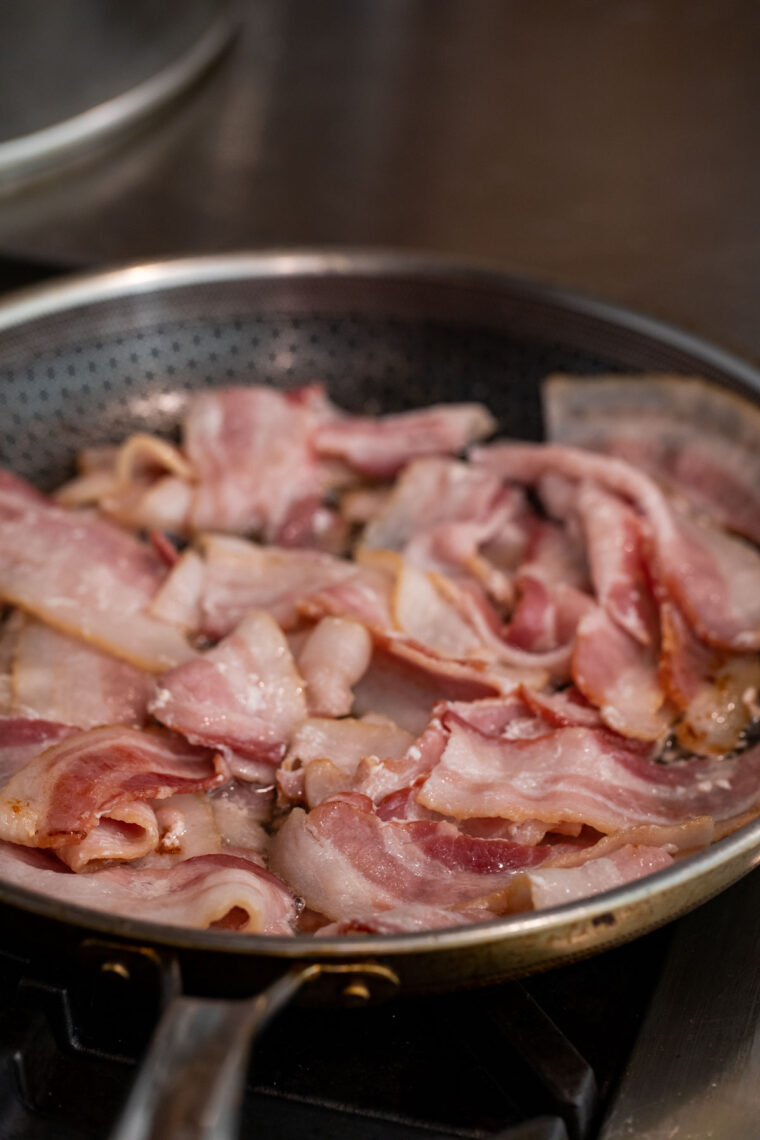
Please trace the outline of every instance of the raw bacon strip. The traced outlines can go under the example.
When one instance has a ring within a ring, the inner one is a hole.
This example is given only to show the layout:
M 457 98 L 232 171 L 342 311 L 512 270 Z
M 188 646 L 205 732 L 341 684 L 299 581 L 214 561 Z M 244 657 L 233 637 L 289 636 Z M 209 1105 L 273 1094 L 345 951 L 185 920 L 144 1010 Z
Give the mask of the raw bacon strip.
M 392 602 L 393 576 L 397 566 L 395 556 L 381 557 L 374 555 L 368 560 L 363 558 L 360 565 L 345 563 L 341 565 L 350 567 L 350 573 L 344 574 L 334 571 L 331 582 L 303 598 L 297 608 L 301 616 L 313 620 L 329 615 L 352 619 L 375 631 L 389 631 L 393 625 L 391 606 Z
M 443 702 L 435 707 L 435 715 L 447 729 L 453 724 L 464 725 L 487 737 L 509 739 L 522 739 L 544 734 L 546 729 L 543 721 L 532 714 L 522 694 L 524 690 L 519 691 L 500 698 L 466 702 Z
M 159 868 L 112 867 L 85 875 L 73 875 L 44 853 L 0 844 L 0 872 L 4 880 L 33 891 L 84 907 L 115 914 L 125 914 L 173 926 L 232 929 L 248 933 L 291 935 L 297 915 L 297 906 L 289 889 L 273 875 L 248 859 L 226 853 L 204 855 Z
M 558 682 L 567 678 L 573 638 L 580 617 L 594 604 L 589 597 L 569 586 L 547 586 L 539 582 L 537 592 L 530 592 L 525 604 L 533 611 L 526 624 L 521 595 L 509 624 L 505 625 L 500 616 L 477 583 L 436 575 L 435 583 L 439 591 L 456 609 L 476 633 L 482 647 L 481 656 L 493 662 L 514 679 L 538 686 L 546 683 L 550 676 Z M 544 631 L 549 626 L 551 635 L 557 644 L 547 649 L 539 648 L 544 643 L 535 633 Z M 535 581 L 521 576 L 516 579 L 518 590 Z
M 594 588 L 600 603 L 620 626 L 644 646 L 655 641 L 657 630 L 657 613 L 646 569 L 643 538 L 640 522 L 634 511 L 617 497 L 608 494 L 592 483 L 580 486 L 577 498 L 577 509 L 585 532 Z
M 66 737 L 78 732 L 77 728 L 71 725 L 47 721 L 43 719 L 11 716 L 0 716 L 0 786 L 4 785 L 10 777 L 38 754 Z
M 273 619 L 266 613 L 253 611 L 218 646 L 161 677 L 150 711 L 160 722 L 180 732 L 193 743 L 213 746 L 246 758 L 276 764 L 282 759 L 293 731 L 307 716 L 303 682 L 297 672 L 285 637 Z
M 264 760 L 255 760 L 230 751 L 226 756 L 230 774 L 234 779 L 256 786 L 266 785 L 273 788 L 273 771 L 271 762 Z
M 140 728 L 146 723 L 147 703 L 154 690 L 154 678 L 127 663 L 32 619 L 27 619 L 18 635 L 13 674 L 14 687 L 13 712 L 77 726 L 84 729 L 106 724 L 125 724 Z
M 573 586 L 551 581 L 536 575 L 536 565 L 532 564 L 518 575 L 515 582 L 518 598 L 509 622 L 504 631 L 505 639 L 513 648 L 513 658 L 516 651 L 521 649 L 527 654 L 532 654 L 537 665 L 541 661 L 557 681 L 567 679 L 572 647 L 580 620 L 595 607 L 591 598 Z
M 369 549 L 383 549 L 401 552 L 413 541 L 435 529 L 453 524 L 482 522 L 490 516 L 495 505 L 499 505 L 504 497 L 499 477 L 456 460 L 430 458 L 413 461 L 401 474 L 364 531 L 361 544 Z M 508 495 L 508 502 L 517 501 Z
M 625 845 L 661 848 L 674 855 L 693 852 L 710 844 L 716 836 L 715 820 L 708 816 L 698 816 L 680 823 L 639 825 L 579 844 L 575 849 L 565 847 L 547 861 L 547 866 L 558 867 L 577 867 L 599 857 L 611 855 Z
M 166 529 L 178 534 L 185 533 L 192 495 L 191 482 L 195 476 L 193 470 L 179 450 L 167 441 L 144 433 L 136 433 L 110 455 L 107 451 L 94 467 L 56 492 L 56 500 L 66 506 L 98 505 L 101 510 L 123 524 L 138 528 Z
M 311 498 L 302 499 L 291 508 L 284 520 L 271 538 L 276 545 L 286 548 L 304 548 L 316 550 L 337 556 L 344 554 L 348 545 L 350 525 L 335 509 L 324 505 L 321 498 L 315 495 Z
M 697 378 L 661 375 L 590 377 L 550 376 L 541 387 L 550 440 L 588 448 L 626 460 L 648 472 L 669 490 L 676 492 L 703 509 L 724 526 L 760 543 L 760 461 L 757 454 L 760 441 L 760 416 L 756 405 L 728 390 Z
M 411 734 L 385 717 L 376 715 L 356 719 L 348 717 L 338 720 L 326 717 L 310 717 L 296 730 L 284 764 L 280 771 L 288 771 L 298 764 L 305 765 L 327 756 L 344 772 L 353 774 L 362 756 L 395 757 L 403 756 L 414 740 Z
M 741 744 L 744 731 L 758 714 L 758 691 L 760 687 L 760 661 L 757 654 L 732 654 L 709 648 L 697 640 L 676 608 L 667 602 L 661 607 L 662 647 L 660 657 L 660 681 L 672 703 L 683 712 L 674 730 L 682 747 L 700 754 L 718 754 L 731 752 Z
M 545 735 L 547 730 L 546 722 L 531 713 L 524 699 L 515 693 L 504 697 L 469 701 L 449 701 L 436 704 L 430 721 L 421 736 L 409 746 L 403 755 L 384 759 L 364 757 L 356 769 L 352 789 L 368 796 L 376 805 L 378 814 L 384 819 L 402 818 L 409 819 L 429 818 L 431 813 L 417 802 L 416 791 L 439 762 L 448 741 L 450 731 L 457 726 L 491 739 L 502 740 L 523 740 Z M 538 821 L 533 821 L 529 839 L 503 835 L 519 842 L 536 843 L 548 828 L 542 825 L 541 836 L 535 837 L 535 826 Z M 494 837 L 484 831 L 485 821 L 481 820 L 479 830 L 467 832 L 483 837 Z M 348 790 L 346 783 L 335 791 Z M 499 821 L 500 827 L 505 827 L 504 821 Z
M 460 821 L 460 830 L 466 834 L 481 838 L 498 838 L 507 839 L 513 842 L 532 846 L 541 843 L 544 839 L 548 832 L 547 825 L 539 820 L 526 820 L 518 822 L 513 822 L 497 819 L 475 819 Z M 581 825 L 576 825 L 575 835 L 580 834 Z M 571 827 L 574 825 L 560 825 L 564 827 Z
M 316 808 L 308 814 L 297 808 L 293 810 L 272 842 L 271 865 L 312 908 L 332 919 L 376 913 L 409 903 L 443 906 L 459 905 L 505 886 L 519 870 L 540 865 L 547 858 L 547 847 L 525 847 L 502 840 L 477 840 L 458 832 L 452 824 L 423 821 L 382 823 L 373 812 L 337 799 Z
M 293 550 L 260 546 L 235 537 L 205 535 L 200 541 L 200 553 L 191 551 L 184 554 L 155 598 L 150 610 L 155 616 L 216 638 L 228 634 L 251 608 L 266 610 L 286 629 L 297 623 L 299 607 L 305 600 L 336 583 L 342 583 L 354 577 L 359 570 L 350 563 L 317 551 Z
M 442 822 L 441 816 L 422 807 L 416 801 L 416 787 L 410 786 L 390 793 L 383 797 L 374 807 L 375 814 L 384 822 L 392 821 L 432 820 Z M 502 835 L 487 835 L 477 832 L 467 831 L 466 833 L 478 838 L 508 838 Z
M 204 560 L 195 549 L 187 549 L 177 559 L 150 605 L 149 612 L 158 619 L 178 626 L 187 633 L 198 633 L 203 625 L 202 602 L 205 580 L 205 571 Z
M 194 653 L 177 629 L 151 616 L 146 609 L 164 577 L 164 569 L 155 554 L 132 537 L 106 521 L 59 508 L 12 475 L 0 471 L 0 595 L 31 612 L 57 628 L 89 641 L 141 668 L 158 672 L 191 657 Z
M 191 508 L 193 493 L 192 485 L 177 476 L 167 475 L 157 479 L 142 479 L 108 491 L 100 496 L 98 505 L 101 511 L 122 525 L 145 530 L 163 530 L 180 535 L 187 532 L 187 519 Z
M 511 533 L 515 565 L 522 549 L 524 536 L 517 520 L 524 510 L 524 498 L 514 488 L 504 489 L 495 476 L 457 461 L 437 459 L 422 459 L 409 464 L 366 528 L 361 540 L 362 550 L 382 549 L 400 552 L 413 565 L 424 570 L 468 572 L 478 579 L 499 599 L 508 600 L 512 594 L 508 575 L 479 554 L 479 547 L 497 538 L 502 552 Z
M 539 653 L 545 653 L 557 648 L 559 643 L 556 608 L 552 603 L 552 599 L 547 586 L 540 578 L 524 575 L 519 578 L 517 600 L 512 613 L 506 636 L 511 644 L 524 650 Z
M 366 671 L 371 658 L 372 640 L 365 627 L 357 622 L 341 618 L 325 617 L 313 629 L 297 657 L 299 671 L 306 684 L 309 713 L 315 716 L 338 717 L 347 715 L 351 710 L 354 698 L 352 687 Z
M 423 456 L 455 454 L 472 442 L 490 435 L 498 425 L 483 404 L 461 404 L 437 405 L 415 411 L 378 417 L 358 417 L 348 416 L 321 423 L 312 436 L 318 454 L 339 458 L 360 473 L 374 477 L 386 477 L 394 475 L 412 460 Z
M 578 688 L 588 700 L 599 708 L 602 719 L 611 728 L 622 735 L 645 741 L 658 741 L 668 732 L 675 712 L 668 704 L 659 679 L 657 659 L 652 646 L 645 646 L 636 641 L 622 628 L 614 623 L 604 610 L 597 608 L 580 621 L 573 652 L 572 675 Z
M 397 758 L 391 757 L 381 758 L 372 756 L 364 757 L 356 768 L 353 790 L 367 797 L 368 802 L 384 806 L 384 813 L 391 819 L 398 809 L 403 817 L 409 815 L 408 804 L 410 794 L 436 766 L 442 756 L 448 737 L 440 716 L 434 715 L 421 735 Z
M 421 805 L 452 818 L 497 817 L 514 820 L 539 819 L 547 823 L 582 822 L 605 834 L 638 825 L 680 823 L 698 816 L 710 816 L 719 821 L 757 810 L 760 800 L 760 745 L 734 758 L 719 760 L 695 758 L 666 765 L 656 763 L 614 735 L 582 727 L 560 728 L 534 740 L 496 741 L 452 725 L 444 753 L 417 795 Z
M 483 659 L 485 655 L 481 641 L 474 628 L 465 621 L 436 587 L 436 583 L 432 576 L 418 569 L 403 559 L 399 559 L 392 609 L 395 626 L 405 635 L 435 656 L 464 660 L 470 657 Z
M 590 860 L 579 867 L 565 868 L 549 868 L 526 872 L 518 876 L 509 890 L 510 908 L 516 911 L 554 907 L 613 889 L 672 865 L 674 857 L 662 848 L 626 845 L 609 855 Z
M 536 490 L 549 519 L 527 514 L 523 521 L 525 536 L 524 556 L 520 561 L 519 570 L 521 574 L 538 578 L 549 586 L 570 586 L 585 592 L 590 592 L 590 580 L 585 540 L 577 524 L 575 506 L 576 488 L 573 483 L 553 475 L 539 480 Z M 554 488 L 560 488 L 559 494 Z M 559 496 L 559 505 L 555 501 Z
M 518 444 L 475 449 L 474 461 L 510 480 L 533 483 L 552 471 L 579 482 L 590 480 L 615 493 L 630 499 L 643 515 L 652 539 L 657 583 L 680 608 L 700 638 L 719 648 L 743 651 L 760 648 L 760 553 L 745 543 L 705 524 L 699 525 L 678 511 L 647 476 L 622 461 L 567 447 Z
M 345 718 L 338 720 L 323 718 L 308 718 L 295 732 L 286 758 L 277 773 L 278 786 L 287 797 L 294 800 L 303 799 L 310 806 L 314 806 L 328 796 L 352 789 L 358 763 L 364 758 L 372 757 L 381 760 L 398 759 L 407 752 L 415 740 L 411 734 L 384 717 L 376 715 L 362 719 Z
M 336 415 L 321 392 L 306 390 L 285 394 L 270 388 L 253 386 L 205 392 L 192 399 L 184 426 L 185 451 L 199 478 L 190 511 L 190 524 L 194 530 L 220 530 L 235 533 L 261 532 L 271 542 L 303 500 L 312 501 L 329 489 L 334 472 L 318 462 L 311 444 L 317 424 Z
M 521 698 L 534 714 L 541 717 L 547 725 L 552 727 L 583 726 L 601 729 L 603 722 L 597 708 L 587 700 L 579 690 L 572 685 L 565 689 L 554 693 L 546 693 L 525 687 L 520 690 Z
M 760 646 L 760 555 L 755 548 L 708 525 L 700 525 L 674 510 L 675 530 L 660 546 L 660 571 L 663 584 L 698 636 L 717 648 L 741 651 L 757 650 Z
M 89 870 L 110 861 L 128 862 L 145 856 L 157 848 L 159 841 L 159 830 L 156 813 L 150 805 L 139 801 L 134 801 L 111 807 L 109 815 L 100 817 L 83 838 L 56 847 L 56 855 L 75 872 Z
M 467 916 L 469 912 L 442 907 L 438 908 L 422 904 L 405 904 L 380 913 L 342 918 L 339 922 L 327 923 L 315 932 L 318 937 L 330 937 L 335 935 L 409 933 L 461 925 L 469 920 Z M 483 921 L 493 916 L 479 909 L 473 912 L 478 916 L 470 921 Z
M 83 841 L 103 818 L 134 824 L 133 814 L 125 820 L 124 809 L 133 802 L 165 798 L 178 791 L 204 790 L 221 783 L 225 774 L 220 762 L 209 750 L 194 748 L 177 736 L 163 731 L 141 732 L 126 727 L 105 727 L 73 735 L 40 753 L 13 776 L 0 795 L 0 838 L 28 846 L 56 848 Z

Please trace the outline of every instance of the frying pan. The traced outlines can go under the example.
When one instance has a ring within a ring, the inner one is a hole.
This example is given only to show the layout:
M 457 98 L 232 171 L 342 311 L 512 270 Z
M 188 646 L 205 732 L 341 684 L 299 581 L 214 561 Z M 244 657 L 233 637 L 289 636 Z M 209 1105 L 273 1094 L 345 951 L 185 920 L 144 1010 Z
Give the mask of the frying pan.
M 700 375 L 760 401 L 760 371 L 703 341 L 634 313 L 500 274 L 417 255 L 330 252 L 243 254 L 178 260 L 74 278 L 17 294 L 0 307 L 0 461 L 47 490 L 69 476 L 74 452 L 86 444 L 113 442 L 136 430 L 172 433 L 192 390 L 255 380 L 286 388 L 321 380 L 338 404 L 355 411 L 399 410 L 435 401 L 480 399 L 487 403 L 510 435 L 538 439 L 542 431 L 538 380 L 551 370 L 584 373 L 651 370 Z M 753 822 L 710 848 L 651 876 L 601 895 L 551 909 L 458 928 L 412 934 L 287 938 L 174 928 L 88 910 L 0 882 L 0 913 L 7 947 L 33 958 L 54 955 L 61 969 L 111 970 L 138 981 L 153 970 L 165 999 L 164 1014 L 113 1140 L 229 1138 L 234 1135 L 245 1063 L 252 1034 L 299 989 L 314 1002 L 375 1000 L 397 990 L 418 992 L 491 982 L 557 965 L 631 939 L 697 906 L 748 872 L 760 860 L 760 822 Z

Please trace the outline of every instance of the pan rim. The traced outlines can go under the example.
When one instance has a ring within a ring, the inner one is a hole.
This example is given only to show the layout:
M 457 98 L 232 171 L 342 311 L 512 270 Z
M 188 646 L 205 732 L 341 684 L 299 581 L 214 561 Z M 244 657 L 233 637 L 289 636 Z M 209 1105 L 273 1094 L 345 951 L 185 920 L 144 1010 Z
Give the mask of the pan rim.
M 626 307 L 502 271 L 491 264 L 423 252 L 335 247 L 330 249 L 292 248 L 204 255 L 134 263 L 77 274 L 20 290 L 0 301 L 0 334 L 46 317 L 91 305 L 152 292 L 246 279 L 352 277 L 497 290 L 601 320 L 699 357 L 707 365 L 726 373 L 760 394 L 760 371 L 745 360 L 686 331 Z M 737 863 L 718 889 L 751 870 L 760 860 L 760 819 L 756 819 L 704 850 L 681 859 L 672 866 L 613 890 L 539 911 L 501 917 L 481 923 L 412 933 L 344 935 L 327 938 L 311 935 L 284 936 L 236 933 L 167 925 L 90 909 L 0 881 L 0 903 L 49 919 L 108 935 L 175 948 L 294 960 L 393 957 L 431 949 L 456 950 L 548 934 L 575 925 L 585 927 L 616 909 L 643 907 L 649 897 L 670 893 Z
M 706 364 L 733 373 L 735 378 L 760 391 L 760 368 L 737 354 L 680 327 L 633 308 L 578 291 L 502 270 L 486 259 L 459 258 L 427 251 L 372 247 L 275 247 L 117 263 L 103 268 L 79 271 L 9 292 L 0 302 L 0 334 L 29 322 L 75 308 L 155 291 L 251 279 L 355 276 L 430 284 L 478 287 L 518 293 L 521 298 L 554 304 L 572 313 L 592 317 L 653 338 L 670 347 L 701 356 Z

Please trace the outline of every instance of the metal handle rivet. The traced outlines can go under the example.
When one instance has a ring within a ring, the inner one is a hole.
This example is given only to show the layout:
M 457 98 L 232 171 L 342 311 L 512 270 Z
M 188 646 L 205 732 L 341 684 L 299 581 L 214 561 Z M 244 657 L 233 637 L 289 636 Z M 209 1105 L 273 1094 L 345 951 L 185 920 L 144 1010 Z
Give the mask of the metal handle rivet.
M 113 973 L 125 980 L 130 980 L 130 971 L 122 962 L 116 961 L 104 961 L 101 966 L 101 971 L 105 973 Z
M 370 1000 L 370 991 L 366 983 L 359 981 L 355 981 L 347 985 L 343 990 L 343 996 L 348 999 L 366 1001 Z

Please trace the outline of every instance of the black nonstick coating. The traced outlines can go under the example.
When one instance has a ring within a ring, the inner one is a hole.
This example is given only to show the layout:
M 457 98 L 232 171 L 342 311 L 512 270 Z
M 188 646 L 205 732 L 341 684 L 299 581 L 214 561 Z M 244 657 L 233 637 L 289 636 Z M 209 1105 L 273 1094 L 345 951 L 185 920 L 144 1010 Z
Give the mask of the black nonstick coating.
M 151 292 L 109 299 L 42 317 L 0 333 L 0 461 L 18 473 L 50 488 L 70 474 L 76 449 L 99 442 L 116 442 L 134 430 L 172 432 L 188 394 L 202 387 L 259 382 L 285 389 L 316 382 L 324 384 L 337 403 L 352 411 L 399 410 L 438 401 L 478 399 L 487 403 L 508 435 L 537 439 L 542 433 L 538 380 L 555 370 L 587 374 L 631 370 L 696 371 L 737 387 L 737 362 L 714 352 L 719 361 L 707 359 L 708 347 L 653 322 L 502 275 L 452 270 L 435 262 L 364 257 L 349 276 L 320 275 L 317 256 L 298 273 L 250 278 L 174 287 L 158 282 Z

